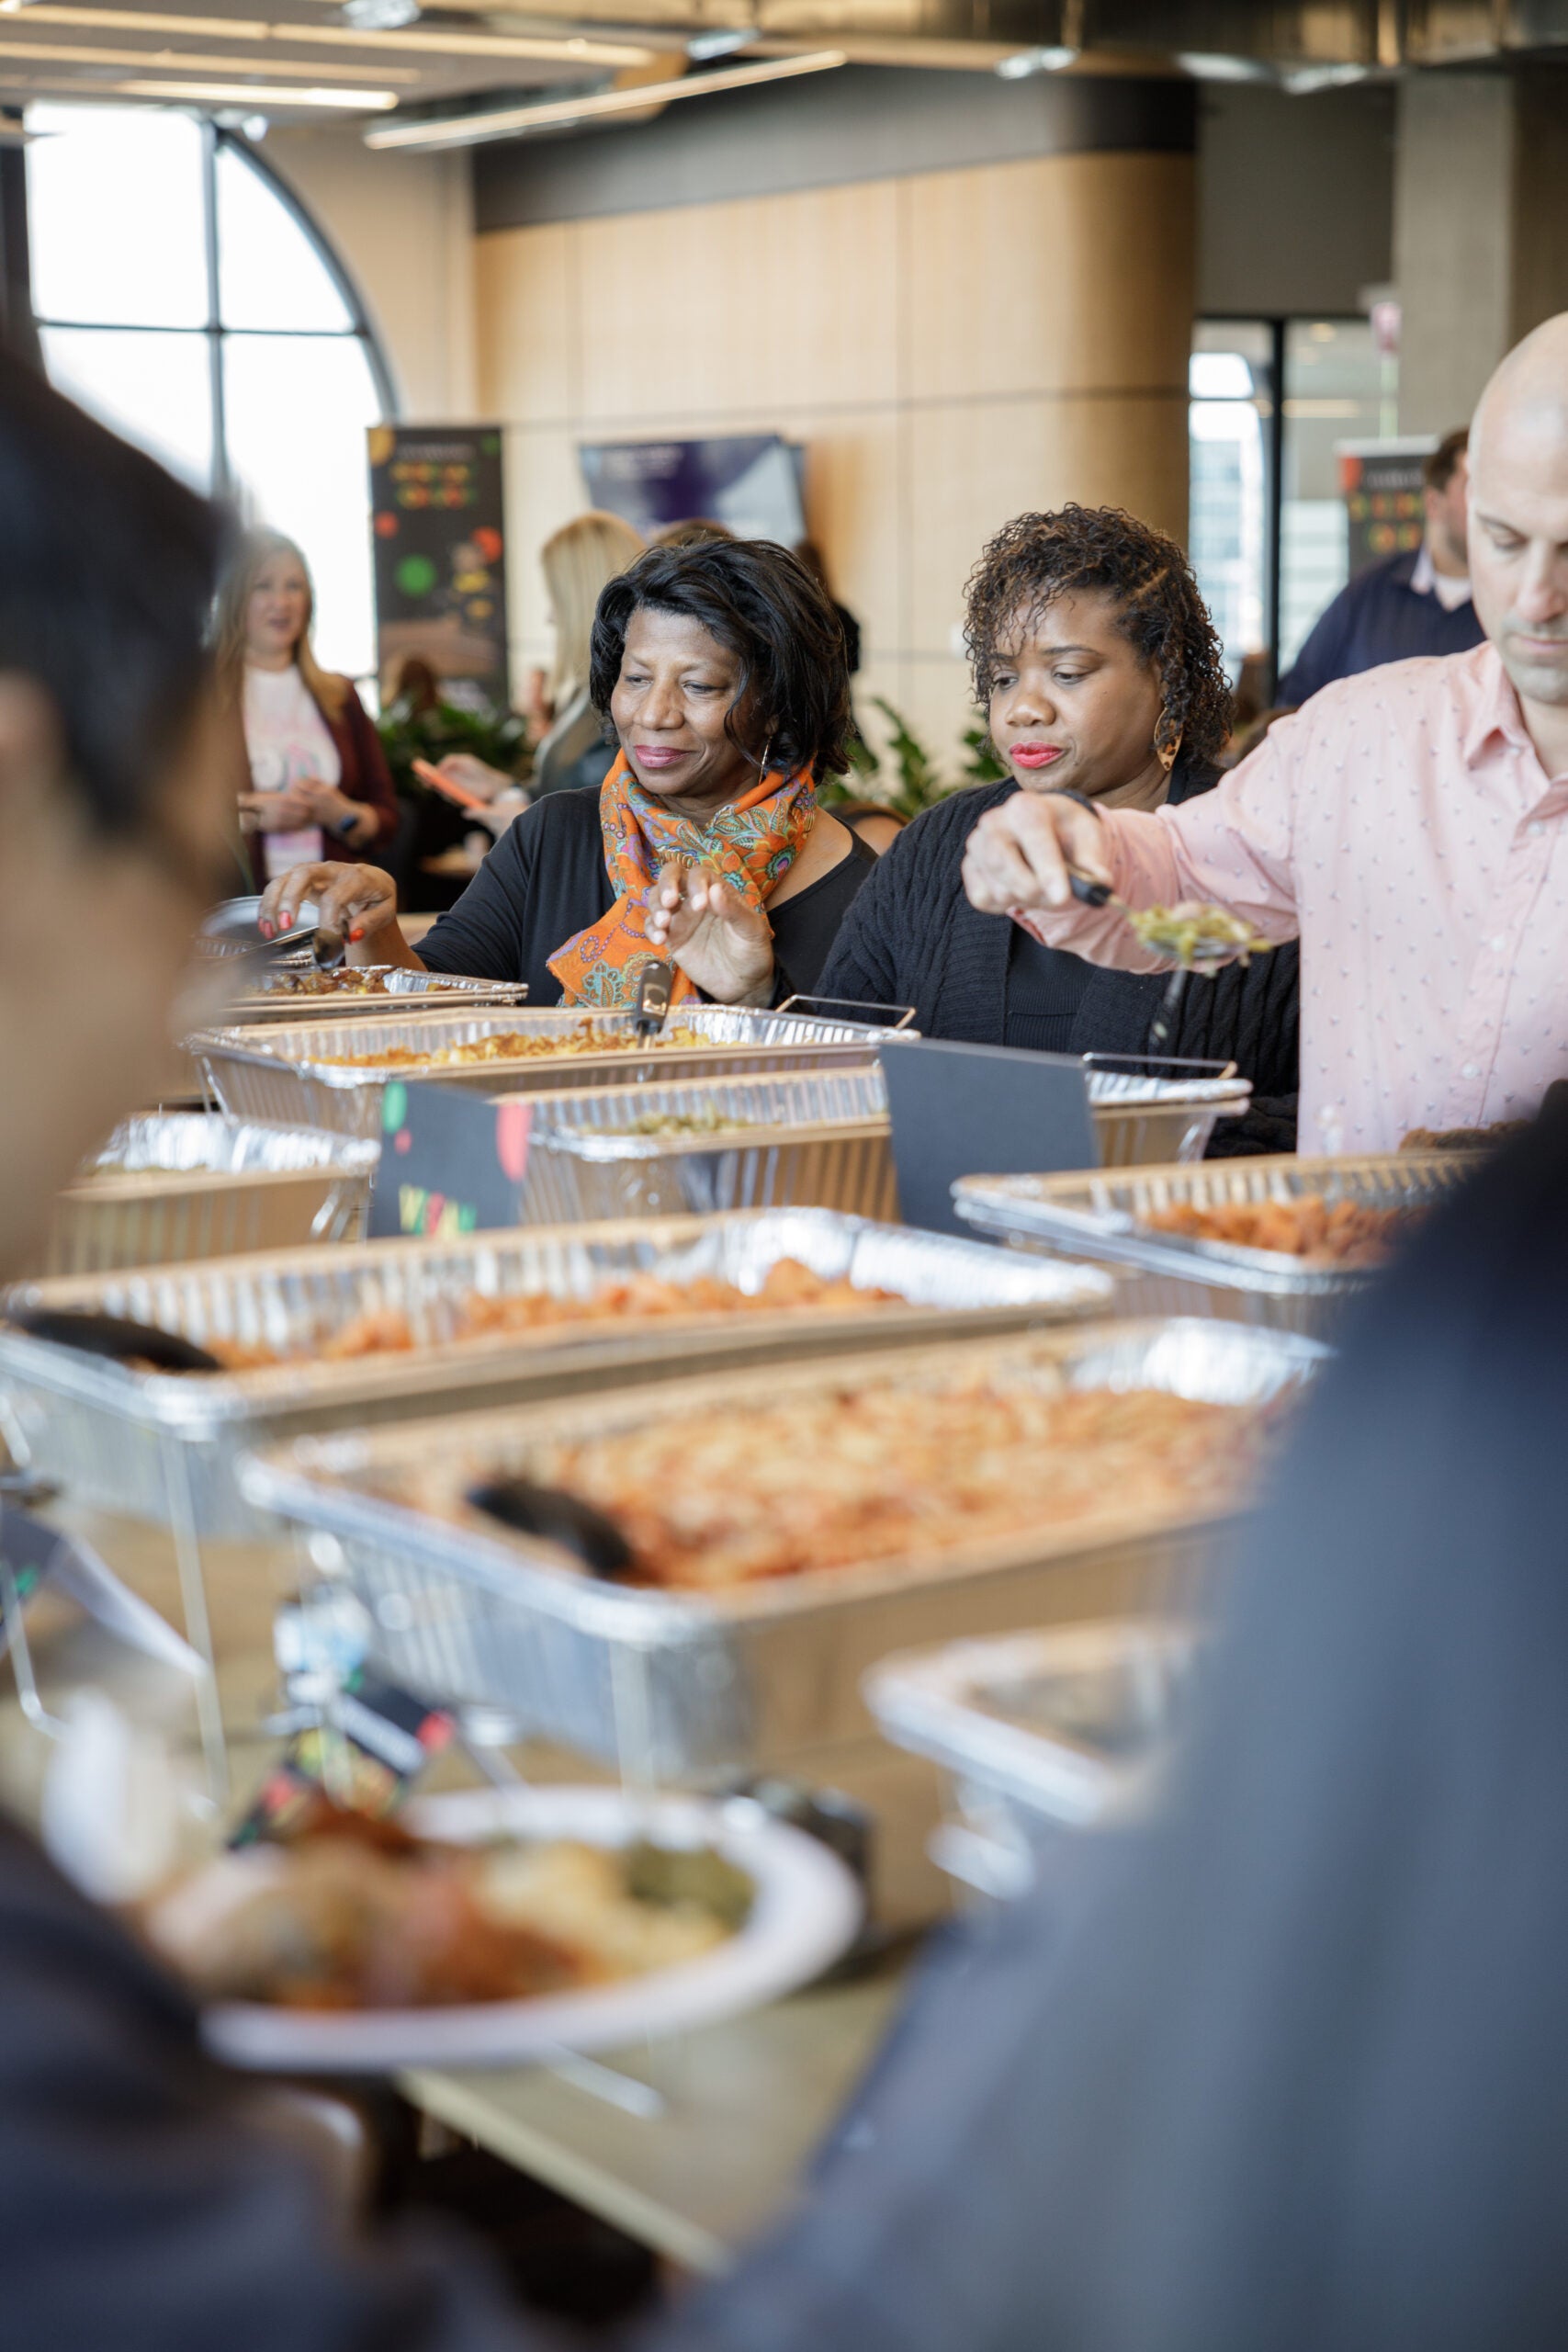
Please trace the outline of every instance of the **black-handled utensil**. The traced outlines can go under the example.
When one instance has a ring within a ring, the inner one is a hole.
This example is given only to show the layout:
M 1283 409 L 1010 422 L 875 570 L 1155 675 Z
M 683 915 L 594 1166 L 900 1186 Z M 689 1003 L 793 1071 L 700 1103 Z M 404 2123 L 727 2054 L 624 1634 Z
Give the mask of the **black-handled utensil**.
M 662 961 L 649 961 L 640 971 L 634 1012 L 634 1026 L 637 1035 L 651 1037 L 659 1035 L 662 1030 L 671 1004 L 674 977 L 673 967 Z
M 503 1476 L 481 1482 L 468 1490 L 466 1498 L 469 1505 L 517 1532 L 553 1543 L 581 1560 L 595 1577 L 609 1579 L 629 1577 L 637 1568 L 636 1554 L 620 1528 L 608 1516 L 575 1495 L 516 1476 Z
M 118 1362 L 140 1361 L 159 1371 L 213 1373 L 224 1368 L 214 1355 L 181 1335 L 108 1314 L 84 1310 L 17 1307 L 6 1317 L 12 1326 L 43 1340 Z
M 1109 884 L 1094 880 L 1075 868 L 1067 868 L 1073 898 L 1092 908 L 1101 908 L 1111 902 L 1113 893 Z

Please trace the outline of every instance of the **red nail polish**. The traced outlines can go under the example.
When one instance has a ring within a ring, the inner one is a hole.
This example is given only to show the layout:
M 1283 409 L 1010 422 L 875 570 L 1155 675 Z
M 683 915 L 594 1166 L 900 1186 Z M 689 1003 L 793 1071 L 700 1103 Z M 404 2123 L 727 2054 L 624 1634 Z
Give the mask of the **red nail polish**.
M 263 937 L 270 940 L 275 934 L 274 926 L 270 921 L 262 920 L 258 926 Z
M 365 935 L 363 926 L 352 928 L 349 932 L 348 938 L 351 943 L 359 943 Z
M 285 931 L 292 927 L 293 916 L 287 912 L 283 912 L 279 918 L 279 927 Z

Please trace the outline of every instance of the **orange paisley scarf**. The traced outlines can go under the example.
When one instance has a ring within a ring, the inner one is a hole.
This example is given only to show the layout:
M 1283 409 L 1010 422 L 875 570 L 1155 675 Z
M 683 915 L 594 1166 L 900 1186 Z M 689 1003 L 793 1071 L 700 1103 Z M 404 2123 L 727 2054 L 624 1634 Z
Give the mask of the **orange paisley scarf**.
M 662 865 L 676 859 L 717 869 L 752 910 L 761 910 L 805 845 L 818 814 L 810 774 L 770 771 L 742 797 L 719 810 L 705 826 L 674 813 L 639 785 L 621 752 L 601 787 L 600 808 L 606 871 L 620 895 L 601 921 L 576 933 L 547 959 L 549 970 L 561 981 L 565 1004 L 608 1009 L 634 1001 L 639 972 L 649 961 L 665 961 L 649 944 L 646 926 L 647 899 Z M 693 982 L 677 967 L 671 999 L 678 1003 L 699 993 Z

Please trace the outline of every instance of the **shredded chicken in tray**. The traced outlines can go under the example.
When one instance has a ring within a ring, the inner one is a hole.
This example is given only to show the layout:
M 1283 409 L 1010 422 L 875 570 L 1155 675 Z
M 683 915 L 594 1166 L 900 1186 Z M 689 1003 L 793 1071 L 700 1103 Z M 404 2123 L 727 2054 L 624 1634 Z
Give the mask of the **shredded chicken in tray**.
M 568 1326 L 708 1315 L 804 1309 L 858 1312 L 901 1302 L 897 1293 L 819 1276 L 797 1259 L 777 1260 L 755 1293 L 709 1275 L 680 1283 L 643 1272 L 606 1281 L 589 1296 L 558 1296 L 543 1291 L 496 1295 L 469 1292 L 453 1309 L 449 1338 L 456 1341 L 556 1329 Z M 413 1351 L 424 1343 L 411 1314 L 402 1308 L 382 1307 L 359 1313 L 336 1329 L 296 1351 L 297 1358 L 326 1363 Z M 286 1356 L 264 1346 L 208 1337 L 202 1343 L 226 1371 L 245 1371 L 279 1363 Z
M 1295 1200 L 1235 1204 L 1203 1211 L 1187 1204 L 1150 1215 L 1145 1221 L 1149 1229 L 1192 1239 L 1208 1240 L 1288 1256 L 1306 1263 L 1353 1270 L 1382 1265 L 1421 1212 L 1399 1207 L 1377 1209 L 1346 1198 L 1331 1204 L 1318 1195 L 1308 1195 Z
M 544 1446 L 530 1457 L 529 1477 L 575 1495 L 612 1519 L 632 1545 L 635 1581 L 709 1589 L 1020 1535 L 1049 1525 L 1082 1528 L 1145 1511 L 1177 1518 L 1230 1505 L 1249 1479 L 1270 1417 L 1267 1409 L 1211 1405 L 1151 1389 L 1055 1393 L 981 1377 L 937 1386 L 836 1385 L 782 1399 L 762 1419 L 715 1409 Z
M 373 1069 L 425 1067 L 466 1067 L 533 1058 L 571 1057 L 709 1046 L 714 1041 L 685 1024 L 671 1025 L 655 1037 L 639 1036 L 632 1030 L 609 1030 L 584 1021 L 570 1031 L 547 1035 L 499 1032 L 465 1044 L 446 1047 L 385 1047 L 367 1053 L 343 1055 L 310 1054 L 310 1059 L 322 1066 Z

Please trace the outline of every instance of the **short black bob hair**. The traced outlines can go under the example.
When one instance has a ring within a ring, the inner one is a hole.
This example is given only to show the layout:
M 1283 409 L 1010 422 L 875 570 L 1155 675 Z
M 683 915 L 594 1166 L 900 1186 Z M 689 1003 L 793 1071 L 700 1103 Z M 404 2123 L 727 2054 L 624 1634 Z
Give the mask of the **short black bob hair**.
M 16 356 L 0 356 L 0 512 L 5 517 L 4 558 L 0 562 L 0 668 L 28 675 L 51 696 L 62 729 L 71 778 L 99 832 L 132 836 L 144 820 L 211 673 L 207 632 L 227 534 L 219 512 L 68 401 Z
M 732 740 L 754 763 L 792 772 L 806 769 L 816 777 L 844 773 L 852 716 L 842 625 L 822 588 L 793 553 L 773 541 L 733 539 L 686 547 L 650 548 L 604 588 L 598 601 L 591 640 L 590 689 L 594 707 L 608 719 L 631 616 L 642 607 L 691 616 L 741 662 L 741 686 L 725 725 Z M 746 713 L 745 735 L 736 722 Z
M 1159 675 L 1164 701 L 1155 740 L 1157 750 L 1179 748 L 1188 758 L 1205 763 L 1217 759 L 1231 731 L 1233 702 L 1219 640 L 1185 554 L 1177 541 L 1120 509 L 1067 505 L 1053 513 L 1025 513 L 1004 526 L 987 544 L 967 583 L 964 633 L 978 702 L 988 703 L 1000 644 L 1020 616 L 1032 622 L 1060 595 L 1099 591 L 1111 597 L 1122 633 Z

